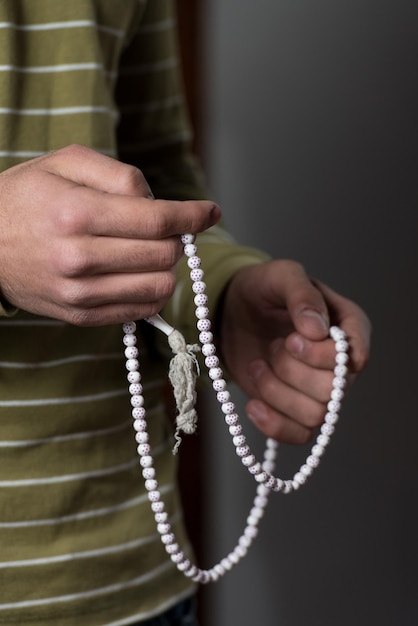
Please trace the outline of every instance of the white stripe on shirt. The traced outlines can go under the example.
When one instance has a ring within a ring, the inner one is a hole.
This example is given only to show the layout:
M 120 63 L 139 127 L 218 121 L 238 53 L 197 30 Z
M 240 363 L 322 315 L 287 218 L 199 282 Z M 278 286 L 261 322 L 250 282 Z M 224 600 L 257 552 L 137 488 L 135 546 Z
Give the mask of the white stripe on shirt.
M 110 593 L 115 593 L 144 584 L 155 578 L 159 577 L 165 571 L 175 566 L 170 559 L 150 572 L 131 580 L 88 591 L 53 597 L 2 604 L 0 604 L 0 610 L 6 610 L 28 608 L 48 605 L 56 603 L 70 602 L 82 599 L 86 599 L 94 597 L 106 595 Z
M 109 515 L 129 509 L 148 501 L 148 494 L 146 493 L 139 496 L 116 505 L 74 514 L 62 516 L 55 518 L 49 518 L 30 520 L 26 520 L 10 522 L 0 522 L 0 529 L 31 528 L 31 527 L 48 526 L 76 522 Z M 159 486 L 160 494 L 165 495 L 175 488 L 171 485 Z

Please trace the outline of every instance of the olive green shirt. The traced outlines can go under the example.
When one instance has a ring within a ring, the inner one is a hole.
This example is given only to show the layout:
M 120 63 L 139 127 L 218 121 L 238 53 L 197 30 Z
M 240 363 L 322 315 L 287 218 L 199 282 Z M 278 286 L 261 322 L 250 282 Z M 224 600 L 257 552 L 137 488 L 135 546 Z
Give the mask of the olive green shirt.
M 161 544 L 143 484 L 134 437 L 120 326 L 80 329 L 57 320 L 38 317 L 3 304 L 0 310 L 0 624 L 109 625 L 129 624 L 158 614 L 194 592 L 194 584 L 177 571 Z M 141 167 L 156 196 L 173 199 L 201 198 L 208 195 L 190 148 L 190 133 L 179 72 L 173 8 L 171 0 L 0 0 L 0 171 L 68 144 L 79 143 Z M 191 552 L 184 531 L 175 478 L 172 416 L 167 417 L 164 402 L 168 354 L 164 338 L 156 338 L 156 331 L 142 322 L 139 331 L 143 384 L 151 442 L 159 484 L 172 527 L 185 552 Z M 237 246 L 220 226 L 201 236 L 199 244 L 212 311 L 230 277 L 240 268 L 264 258 L 259 252 Z M 163 316 L 186 334 L 188 341 L 196 341 L 196 321 L 187 268 L 183 262 L 179 270 L 178 287 Z

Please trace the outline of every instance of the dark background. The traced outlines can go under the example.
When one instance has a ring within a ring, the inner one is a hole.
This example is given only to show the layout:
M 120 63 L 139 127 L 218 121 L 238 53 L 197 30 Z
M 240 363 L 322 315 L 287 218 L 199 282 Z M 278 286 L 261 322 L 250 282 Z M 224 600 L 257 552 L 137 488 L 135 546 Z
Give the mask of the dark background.
M 417 52 L 418 5 L 416 1 L 360 0 L 211 0 L 188 2 L 181 0 L 183 23 L 189 24 L 188 55 L 193 61 L 188 73 L 201 151 L 214 198 L 220 202 L 230 230 L 240 241 L 265 249 L 273 255 L 303 261 L 308 271 L 363 306 L 374 323 L 372 361 L 347 398 L 337 432 L 319 470 L 302 490 L 290 497 L 274 496 L 252 553 L 227 577 L 205 592 L 202 601 L 205 626 L 396 626 L 418 625 L 417 534 L 418 422 L 417 397 L 417 231 Z M 203 566 L 210 566 L 231 549 L 243 527 L 254 490 L 235 457 L 219 412 L 207 410 L 201 476 L 204 492 L 204 522 L 197 534 L 204 548 Z M 306 451 L 283 449 L 281 474 L 293 473 Z M 262 440 L 251 430 L 254 446 L 262 450 Z

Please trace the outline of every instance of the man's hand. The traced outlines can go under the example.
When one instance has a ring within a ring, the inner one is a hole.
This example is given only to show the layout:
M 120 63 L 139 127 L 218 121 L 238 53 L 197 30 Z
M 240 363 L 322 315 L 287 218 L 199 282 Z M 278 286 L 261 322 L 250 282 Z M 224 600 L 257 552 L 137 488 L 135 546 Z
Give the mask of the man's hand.
M 81 146 L 71 146 L 12 168 L 0 174 L 0 291 L 10 304 L 36 314 L 57 318 L 80 326 L 101 325 L 148 317 L 158 312 L 172 294 L 175 286 L 175 267 L 183 252 L 179 236 L 183 232 L 199 233 L 216 223 L 220 215 L 219 207 L 209 201 L 189 201 L 185 202 L 154 200 L 147 183 L 139 170 Z
M 222 311 L 221 334 L 221 352 L 230 373 L 250 399 L 246 408 L 249 417 L 265 435 L 287 443 L 304 444 L 310 440 L 316 427 L 323 421 L 332 386 L 335 352 L 333 340 L 328 338 L 329 323 L 338 325 L 346 332 L 350 347 L 350 380 L 366 366 L 369 352 L 370 324 L 365 314 L 356 304 L 342 297 L 318 281 L 313 282 L 298 263 L 278 260 L 247 267 L 238 272 L 227 287 Z

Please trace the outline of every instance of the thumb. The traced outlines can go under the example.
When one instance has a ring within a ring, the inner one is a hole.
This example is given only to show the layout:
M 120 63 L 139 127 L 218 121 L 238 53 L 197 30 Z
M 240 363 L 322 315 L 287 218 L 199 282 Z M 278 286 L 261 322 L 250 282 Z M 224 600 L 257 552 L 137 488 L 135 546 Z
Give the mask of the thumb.
M 302 266 L 297 263 L 292 263 L 293 267 L 288 269 L 285 290 L 286 306 L 291 319 L 296 331 L 306 338 L 313 341 L 319 341 L 324 339 L 328 336 L 330 324 L 327 304 L 321 291 L 314 285 Z

